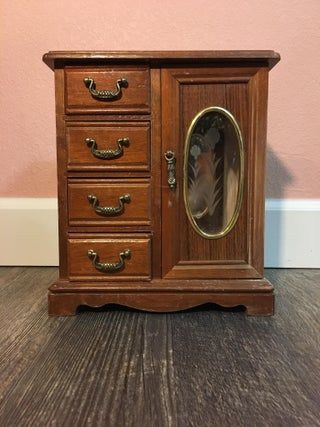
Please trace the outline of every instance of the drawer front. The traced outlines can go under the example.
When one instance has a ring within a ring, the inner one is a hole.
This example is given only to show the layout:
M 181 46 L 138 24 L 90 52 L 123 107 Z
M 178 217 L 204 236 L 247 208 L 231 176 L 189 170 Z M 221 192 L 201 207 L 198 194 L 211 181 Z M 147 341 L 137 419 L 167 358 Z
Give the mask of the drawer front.
M 112 66 L 109 67 L 91 68 L 66 68 L 65 72 L 66 76 L 66 113 L 150 113 L 150 84 L 149 71 L 148 67 Z M 113 93 L 107 95 L 103 95 L 102 91 L 109 91 Z M 104 97 L 109 95 L 109 98 Z M 124 81 L 128 82 L 123 84 Z
M 70 180 L 68 186 L 69 220 L 69 225 L 88 226 L 140 225 L 150 225 L 151 221 L 151 191 L 150 181 L 146 179 L 142 180 L 114 180 Z
M 89 235 L 85 238 L 69 238 L 68 243 L 69 265 L 69 272 L 70 280 L 99 280 L 103 281 L 126 280 L 151 280 L 151 237 L 148 235 L 110 235 L 101 236 L 93 235 Z
M 150 126 L 149 122 L 121 122 L 109 122 L 104 123 L 86 123 L 82 125 L 75 125 L 68 123 L 66 131 L 66 137 L 68 156 L 68 170 L 108 170 L 131 171 L 149 171 L 150 167 Z

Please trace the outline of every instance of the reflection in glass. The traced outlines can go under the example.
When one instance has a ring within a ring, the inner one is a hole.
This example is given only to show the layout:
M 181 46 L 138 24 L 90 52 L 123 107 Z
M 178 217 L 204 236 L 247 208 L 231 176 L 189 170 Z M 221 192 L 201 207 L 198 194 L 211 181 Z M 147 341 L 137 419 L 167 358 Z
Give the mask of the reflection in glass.
M 219 107 L 210 107 L 200 112 L 192 122 L 187 135 L 185 151 L 184 168 L 184 196 L 187 213 L 192 225 L 198 233 L 208 238 L 216 238 L 224 236 L 232 229 L 238 217 L 242 198 L 243 176 L 243 146 L 241 134 L 239 127 L 233 116 L 226 110 Z

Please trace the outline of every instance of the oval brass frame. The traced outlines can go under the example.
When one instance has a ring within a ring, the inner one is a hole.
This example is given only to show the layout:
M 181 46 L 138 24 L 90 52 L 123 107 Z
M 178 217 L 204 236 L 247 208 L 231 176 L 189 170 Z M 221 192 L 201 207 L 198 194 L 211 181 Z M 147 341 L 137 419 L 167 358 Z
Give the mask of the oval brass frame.
M 239 216 L 243 198 L 244 182 L 244 147 L 242 135 L 239 125 L 234 116 L 227 110 L 221 107 L 215 106 L 208 107 L 200 111 L 193 119 L 188 129 L 185 141 L 184 154 L 183 177 L 184 181 L 183 186 L 184 202 L 187 215 L 190 222 L 195 231 L 203 237 L 210 239 L 218 239 L 227 235 L 235 225 Z M 190 211 L 189 203 L 187 199 L 188 185 L 188 181 L 187 177 L 188 171 L 188 156 L 191 137 L 195 126 L 199 119 L 209 112 L 216 112 L 220 113 L 229 119 L 234 127 L 236 134 L 238 143 L 240 160 L 240 179 L 236 205 L 232 218 L 222 231 L 218 233 L 212 234 L 205 233 L 196 223 Z

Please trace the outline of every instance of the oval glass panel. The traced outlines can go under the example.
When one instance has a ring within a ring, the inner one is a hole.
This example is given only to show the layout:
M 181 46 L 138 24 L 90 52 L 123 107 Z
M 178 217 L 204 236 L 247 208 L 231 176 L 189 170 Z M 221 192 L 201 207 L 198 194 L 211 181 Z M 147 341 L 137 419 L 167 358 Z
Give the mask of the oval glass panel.
M 211 239 L 223 237 L 232 229 L 238 218 L 242 200 L 243 186 L 244 153 L 242 136 L 239 126 L 231 113 L 220 107 L 209 107 L 200 112 L 193 120 L 189 128 L 185 144 L 184 161 L 184 198 L 187 215 L 193 227 L 201 236 Z

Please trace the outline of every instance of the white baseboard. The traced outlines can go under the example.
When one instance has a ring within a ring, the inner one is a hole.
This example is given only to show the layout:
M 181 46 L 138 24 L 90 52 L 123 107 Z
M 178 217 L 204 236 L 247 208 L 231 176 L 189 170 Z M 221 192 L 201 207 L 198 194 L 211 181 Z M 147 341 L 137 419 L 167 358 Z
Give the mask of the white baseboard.
M 58 255 L 58 226 L 57 199 L 53 198 L 0 198 L 0 240 L 1 244 L 0 257 L 0 265 L 45 266 L 55 266 L 59 264 Z
M 266 204 L 265 233 L 265 267 L 294 268 L 320 268 L 320 199 L 267 199 Z
M 57 200 L 53 198 L 0 198 L 0 236 L 1 242 L 0 265 L 25 265 L 54 266 L 58 265 L 58 253 Z M 320 200 L 301 199 L 297 200 L 293 199 L 282 200 L 270 199 L 266 203 L 265 265 L 265 267 L 320 268 Z

